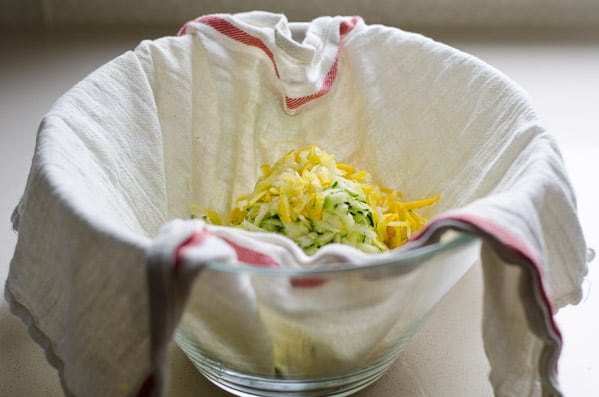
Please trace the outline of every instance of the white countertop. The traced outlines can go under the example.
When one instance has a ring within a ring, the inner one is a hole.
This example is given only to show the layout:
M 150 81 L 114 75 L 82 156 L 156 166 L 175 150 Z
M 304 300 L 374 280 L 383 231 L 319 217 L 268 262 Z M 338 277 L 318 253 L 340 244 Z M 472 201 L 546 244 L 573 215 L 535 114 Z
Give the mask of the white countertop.
M 454 31 L 427 32 L 430 36 L 479 57 L 504 72 L 528 91 L 549 129 L 557 138 L 578 197 L 579 212 L 589 246 L 599 249 L 599 185 L 593 177 L 599 168 L 599 114 L 596 110 L 599 100 L 599 34 L 595 32 L 505 32 Z M 177 31 L 175 27 L 169 29 L 41 31 L 16 30 L 0 32 L 0 187 L 0 269 L 2 288 L 17 237 L 10 227 L 10 214 L 24 188 L 34 146 L 36 130 L 42 116 L 59 96 L 88 73 L 146 38 L 154 38 Z M 437 396 L 483 397 L 493 395 L 487 380 L 488 364 L 484 356 L 480 332 L 482 293 L 480 270 L 476 265 L 449 295 L 388 373 L 372 386 L 355 395 L 360 397 Z M 583 300 L 579 305 L 562 309 L 556 317 L 565 340 L 559 375 L 566 397 L 590 396 L 599 391 L 599 344 L 596 338 L 599 333 L 599 281 L 599 259 L 591 263 Z M 63 396 L 55 370 L 46 362 L 41 350 L 27 335 L 23 323 L 9 313 L 6 302 L 0 299 L 0 396 Z M 203 379 L 177 348 L 172 348 L 172 369 L 171 396 L 231 396 Z M 435 337 L 441 327 L 444 331 L 445 338 Z

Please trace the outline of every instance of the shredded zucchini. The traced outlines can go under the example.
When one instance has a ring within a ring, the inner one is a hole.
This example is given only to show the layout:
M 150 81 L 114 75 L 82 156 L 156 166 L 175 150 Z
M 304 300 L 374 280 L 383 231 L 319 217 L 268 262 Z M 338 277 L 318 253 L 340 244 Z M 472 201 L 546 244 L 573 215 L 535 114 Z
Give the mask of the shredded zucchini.
M 343 163 L 337 163 L 332 156 L 316 146 L 309 146 L 299 150 L 291 150 L 272 166 L 263 165 L 253 192 L 238 199 L 236 204 L 224 222 L 216 212 L 207 209 L 201 210 L 195 205 L 190 206 L 192 217 L 198 217 L 212 223 L 241 227 L 247 230 L 281 233 L 294 241 L 308 254 L 312 254 L 325 245 L 331 243 L 348 244 L 371 254 L 399 247 L 424 226 L 426 219 L 416 211 L 420 208 L 436 203 L 440 196 L 409 202 L 401 201 L 401 192 L 372 184 L 372 178 L 370 174 Z

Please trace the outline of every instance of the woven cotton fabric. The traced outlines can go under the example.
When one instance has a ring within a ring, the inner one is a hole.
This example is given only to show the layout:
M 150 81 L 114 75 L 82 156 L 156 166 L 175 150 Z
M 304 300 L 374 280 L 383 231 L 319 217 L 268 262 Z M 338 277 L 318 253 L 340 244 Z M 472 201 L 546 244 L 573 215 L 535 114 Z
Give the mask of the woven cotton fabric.
M 179 35 L 144 42 L 90 74 L 55 103 L 41 123 L 27 187 L 12 220 L 20 235 L 6 285 L 6 298 L 58 369 L 67 395 L 130 396 L 163 394 L 165 352 L 186 300 L 188 286 L 210 259 L 237 261 L 239 254 L 213 228 L 188 219 L 190 202 L 225 213 L 237 197 L 251 190 L 261 164 L 273 162 L 290 149 L 317 144 L 339 160 L 369 171 L 380 185 L 398 187 L 411 198 L 442 194 L 428 226 L 405 250 L 437 241 L 446 230 L 456 229 L 482 237 L 481 259 L 485 277 L 483 332 L 491 369 L 490 378 L 497 396 L 560 396 L 555 371 L 562 341 L 552 315 L 560 306 L 580 300 L 580 285 L 586 271 L 585 246 L 576 212 L 576 201 L 554 140 L 544 129 L 526 95 L 503 74 L 473 57 L 420 35 L 381 25 L 368 25 L 358 17 L 322 17 L 306 23 L 289 23 L 284 15 L 259 12 L 203 16 L 186 24 Z M 305 264 L 306 260 L 288 240 L 246 236 L 243 232 L 227 231 L 229 241 L 255 239 L 251 253 L 253 259 Z M 355 251 L 336 247 L 329 254 L 348 259 Z M 186 277 L 170 278 L 175 263 Z M 192 238 L 206 229 L 210 238 Z

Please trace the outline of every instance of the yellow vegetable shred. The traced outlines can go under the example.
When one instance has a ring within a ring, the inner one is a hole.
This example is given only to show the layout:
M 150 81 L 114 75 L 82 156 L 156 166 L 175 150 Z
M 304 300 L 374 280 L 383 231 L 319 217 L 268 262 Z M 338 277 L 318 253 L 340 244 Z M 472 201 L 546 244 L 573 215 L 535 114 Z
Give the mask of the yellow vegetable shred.
M 202 211 L 196 206 L 191 206 L 192 217 L 201 217 L 208 222 L 240 227 L 248 230 L 273 232 L 285 235 L 297 243 L 306 253 L 311 254 L 327 243 L 349 244 L 365 252 L 374 253 L 396 248 L 403 244 L 426 223 L 426 219 L 417 213 L 418 209 L 435 204 L 439 199 L 440 195 L 415 201 L 402 201 L 400 192 L 374 184 L 369 173 L 357 170 L 351 165 L 336 162 L 332 155 L 315 146 L 309 146 L 298 150 L 291 150 L 273 165 L 263 165 L 253 192 L 240 197 L 226 220 L 222 221 L 219 215 L 208 209 Z

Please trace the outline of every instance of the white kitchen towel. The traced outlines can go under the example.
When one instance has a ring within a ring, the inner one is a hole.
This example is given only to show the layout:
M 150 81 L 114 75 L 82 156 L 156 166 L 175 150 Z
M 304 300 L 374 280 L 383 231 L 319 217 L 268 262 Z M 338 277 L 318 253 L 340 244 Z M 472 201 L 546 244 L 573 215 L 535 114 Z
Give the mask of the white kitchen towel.
M 555 373 L 562 340 L 552 315 L 560 306 L 580 300 L 580 285 L 586 272 L 585 245 L 576 212 L 576 202 L 555 142 L 544 129 L 526 95 L 505 76 L 480 60 L 420 35 L 381 25 L 368 25 L 357 17 L 322 17 L 306 23 L 289 23 L 283 15 L 260 12 L 208 15 L 187 23 L 178 35 L 144 42 L 90 74 L 57 101 L 41 123 L 26 191 L 12 218 L 19 237 L 4 293 L 13 311 L 27 323 L 32 336 L 43 346 L 50 362 L 58 368 L 65 392 L 68 396 L 139 396 L 164 394 L 164 348 L 172 336 L 188 293 L 189 285 L 208 260 L 276 261 L 275 254 L 298 259 L 297 248 L 281 239 L 255 236 L 255 249 L 239 252 L 232 243 L 249 237 L 239 230 L 224 241 L 217 230 L 189 219 L 190 202 L 225 214 L 238 196 L 251 191 L 261 164 L 271 163 L 291 149 L 316 144 L 342 161 L 370 172 L 378 183 L 401 190 L 407 199 L 442 194 L 440 202 L 425 214 L 432 218 L 427 228 L 403 250 L 435 242 L 446 229 L 459 229 L 481 237 L 485 288 L 483 329 L 486 350 L 492 369 L 490 377 L 497 396 L 560 396 Z M 335 250 L 331 253 L 345 258 L 351 250 Z

